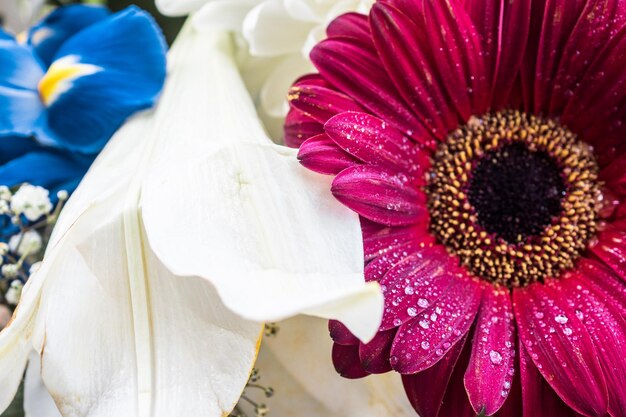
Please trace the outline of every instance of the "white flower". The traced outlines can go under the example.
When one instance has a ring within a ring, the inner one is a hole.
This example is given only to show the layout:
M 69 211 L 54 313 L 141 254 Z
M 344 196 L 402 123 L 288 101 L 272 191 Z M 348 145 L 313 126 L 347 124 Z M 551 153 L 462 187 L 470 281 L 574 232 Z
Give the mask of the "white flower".
M 11 198 L 11 210 L 16 214 L 23 214 L 28 220 L 33 221 L 37 220 L 44 215 L 49 214 L 53 207 L 49 197 L 49 191 L 42 187 L 28 184 L 24 184 L 19 189 Z
M 37 18 L 45 0 L 2 0 L 0 3 L 0 18 L 2 18 L 2 26 L 6 29 L 14 33 L 19 33 L 27 29 Z
M 21 256 L 25 254 L 33 254 L 38 253 L 42 246 L 42 238 L 38 232 L 34 230 L 29 230 L 21 234 L 17 234 L 12 236 L 9 241 L 9 247 L 11 251 Z
M 382 315 L 382 296 L 377 285 L 363 283 L 362 243 L 358 218 L 331 197 L 327 178 L 300 168 L 295 151 L 274 145 L 265 135 L 235 65 L 230 36 L 221 33 L 199 34 L 186 27 L 170 53 L 170 73 L 157 109 L 134 117 L 116 133 L 62 211 L 41 265 L 25 286 L 13 321 L 0 335 L 0 410 L 7 406 L 19 384 L 29 351 L 34 347 L 41 356 L 41 377 L 64 417 L 221 416 L 230 411 L 239 398 L 256 357 L 264 321 L 275 321 L 300 313 L 341 320 L 362 340 L 373 338 Z
M 7 292 L 5 296 L 7 302 L 11 305 L 17 305 L 21 297 L 22 289 L 23 289 L 23 285 L 19 280 L 15 280 L 11 282 L 10 287 Z
M 246 42 L 245 46 L 250 56 L 241 63 L 241 70 L 253 95 L 258 94 L 261 109 L 268 117 L 267 121 L 282 124 L 282 119 L 288 110 L 286 98 L 289 87 L 298 77 L 314 70 L 308 56 L 313 46 L 326 37 L 325 29 L 332 20 L 342 14 L 349 12 L 367 13 L 375 0 L 156 0 L 157 5 L 163 13 L 173 15 L 187 14 L 198 9 L 193 21 L 197 27 L 207 29 L 226 29 L 241 34 Z

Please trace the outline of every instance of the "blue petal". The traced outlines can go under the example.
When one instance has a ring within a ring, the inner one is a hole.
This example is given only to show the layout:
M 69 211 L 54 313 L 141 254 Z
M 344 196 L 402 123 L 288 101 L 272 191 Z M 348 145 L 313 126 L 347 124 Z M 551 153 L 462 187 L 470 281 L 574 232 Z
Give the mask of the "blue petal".
M 37 86 L 44 73 L 43 69 L 30 47 L 19 45 L 14 39 L 0 39 L 0 135 L 15 134 L 29 134 L 33 132 L 35 122 L 43 110 L 43 105 L 38 95 Z
M 42 147 L 30 137 L 24 136 L 8 136 L 6 137 L 0 137 L 0 165 L 5 164 L 28 153 L 40 150 Z
M 76 4 L 57 8 L 36 25 L 29 30 L 27 43 L 31 45 L 46 67 L 50 65 L 55 55 L 63 43 L 71 37 L 85 28 L 108 17 L 110 13 L 106 7 Z
M 34 185 L 38 185 L 50 190 L 59 189 L 61 185 L 77 183 L 84 176 L 94 158 L 82 157 L 78 158 L 41 147 L 39 150 L 25 154 L 7 163 L 0 166 L 0 185 L 6 185 L 11 187 L 26 182 Z
M 163 36 L 153 19 L 146 13 L 134 7 L 129 8 L 87 28 L 68 40 L 61 48 L 55 57 L 55 61 L 64 58 L 78 58 L 80 64 L 95 65 L 103 70 L 74 79 L 70 88 L 60 94 L 49 106 L 46 113 L 38 122 L 38 139 L 45 143 L 84 153 L 95 153 L 101 150 L 111 136 L 129 116 L 135 112 L 152 106 L 162 88 L 165 77 L 165 58 L 166 48 Z

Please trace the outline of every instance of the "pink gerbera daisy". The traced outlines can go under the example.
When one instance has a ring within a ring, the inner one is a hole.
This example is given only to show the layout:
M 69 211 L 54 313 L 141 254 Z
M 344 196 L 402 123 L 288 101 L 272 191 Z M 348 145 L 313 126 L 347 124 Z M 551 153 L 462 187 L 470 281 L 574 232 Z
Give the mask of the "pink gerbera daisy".
M 287 144 L 298 147 L 301 163 L 314 171 L 334 176 L 332 194 L 362 217 L 367 280 L 380 282 L 386 299 L 381 328 L 372 342 L 363 345 L 338 322 L 330 323 L 335 368 L 345 377 L 354 378 L 394 370 L 402 374 L 407 395 L 421 417 L 456 417 L 486 415 L 537 417 L 570 416 L 626 416 L 626 16 L 625 0 L 387 0 L 375 3 L 369 16 L 347 13 L 328 26 L 328 38 L 315 47 L 310 55 L 319 73 L 300 78 L 289 93 L 291 108 L 285 127 Z

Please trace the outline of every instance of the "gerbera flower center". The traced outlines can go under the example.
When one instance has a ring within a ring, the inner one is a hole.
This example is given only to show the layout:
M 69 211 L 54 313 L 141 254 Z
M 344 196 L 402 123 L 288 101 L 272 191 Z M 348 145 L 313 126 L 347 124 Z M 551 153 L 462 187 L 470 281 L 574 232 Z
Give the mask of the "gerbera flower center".
M 435 154 L 428 187 L 431 232 L 473 273 L 489 281 L 513 287 L 535 282 L 571 267 L 595 233 L 599 190 L 597 178 L 598 168 L 590 148 L 555 120 L 540 118 L 515 111 L 504 111 L 472 119 L 464 126 L 453 132 Z

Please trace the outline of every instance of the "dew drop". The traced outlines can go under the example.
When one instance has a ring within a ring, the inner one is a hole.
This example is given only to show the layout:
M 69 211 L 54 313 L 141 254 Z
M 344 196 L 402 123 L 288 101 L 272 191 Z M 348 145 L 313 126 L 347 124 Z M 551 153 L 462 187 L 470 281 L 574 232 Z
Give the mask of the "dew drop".
M 409 286 L 407 286 L 404 290 L 405 294 L 409 295 L 413 295 L 414 294 L 414 290 L 413 287 Z
M 422 298 L 420 298 L 417 303 L 417 305 L 421 308 L 427 308 L 429 304 L 429 303 L 426 299 Z
M 565 324 L 568 322 L 568 318 L 564 315 L 562 314 L 558 314 L 560 315 L 555 316 L 555 321 L 560 324 Z
M 417 314 L 417 309 L 414 307 L 409 307 L 407 310 L 407 314 L 412 317 L 415 317 Z
M 491 362 L 496 365 L 500 365 L 501 364 L 503 359 L 501 354 L 498 352 L 494 350 L 491 350 L 489 353 L 489 357 Z
M 421 347 L 425 350 L 427 350 L 430 346 L 429 342 L 425 341 L 422 341 L 421 343 Z

